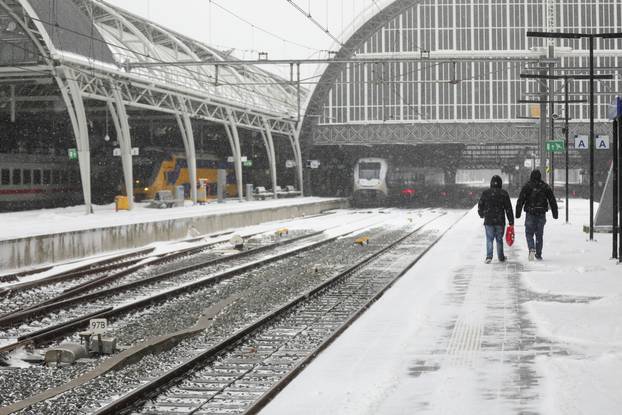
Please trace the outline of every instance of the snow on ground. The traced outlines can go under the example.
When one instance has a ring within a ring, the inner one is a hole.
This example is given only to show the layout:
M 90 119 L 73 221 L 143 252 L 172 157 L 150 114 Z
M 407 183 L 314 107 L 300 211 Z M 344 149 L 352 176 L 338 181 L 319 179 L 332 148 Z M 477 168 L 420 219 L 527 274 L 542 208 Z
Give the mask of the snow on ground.
M 63 208 L 0 213 L 0 240 L 7 239 L 13 239 L 32 236 L 124 225 L 136 223 L 142 223 L 226 213 L 250 211 L 296 205 L 312 204 L 332 199 L 315 197 L 294 198 L 246 202 L 236 200 L 228 200 L 224 203 L 213 202 L 206 205 L 187 206 L 167 209 L 160 209 L 148 208 L 146 203 L 136 203 L 134 211 L 124 211 L 116 212 L 114 204 L 101 206 L 94 204 L 94 215 L 85 215 L 85 206 L 78 206 Z
M 385 415 L 412 413 L 423 414 L 619 414 L 622 403 L 622 290 L 621 266 L 610 260 L 611 235 L 596 234 L 597 242 L 589 242 L 581 229 L 588 216 L 587 201 L 571 200 L 571 226 L 549 218 L 545 233 L 544 262 L 528 262 L 522 217 L 517 223 L 517 241 L 511 249 L 506 246 L 507 263 L 483 264 L 485 239 L 482 224 L 475 211 L 471 212 L 408 273 L 365 314 L 310 365 L 272 402 L 262 411 L 262 415 L 298 414 Z

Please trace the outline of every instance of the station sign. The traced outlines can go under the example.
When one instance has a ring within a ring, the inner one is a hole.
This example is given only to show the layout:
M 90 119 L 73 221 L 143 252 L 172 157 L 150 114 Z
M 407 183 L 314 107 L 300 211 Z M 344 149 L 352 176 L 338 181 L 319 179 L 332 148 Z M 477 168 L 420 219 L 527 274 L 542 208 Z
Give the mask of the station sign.
M 233 156 L 228 156 L 227 161 L 227 162 L 232 163 L 235 161 L 235 157 Z M 247 156 L 243 156 L 240 158 L 242 163 L 244 163 L 248 161 L 248 160 Z
M 616 97 L 613 103 L 607 106 L 607 111 L 608 119 L 611 120 L 622 117 L 622 97 Z
M 78 152 L 76 148 L 69 148 L 68 150 L 68 154 L 69 160 L 77 160 L 78 158 Z
M 296 166 L 296 162 L 293 160 L 286 160 L 285 167 L 288 168 L 294 168 Z
M 547 152 L 558 153 L 565 151 L 565 141 L 561 140 L 550 140 L 545 142 L 546 150 Z
M 598 150 L 606 150 L 610 149 L 610 143 L 609 136 L 603 136 L 601 135 L 596 137 L 596 147 L 594 147 Z
M 589 137 L 586 135 L 578 135 L 576 136 L 575 137 L 575 144 L 574 148 L 580 150 L 585 150 L 589 149 Z
M 120 148 L 114 148 L 113 151 L 113 156 L 118 157 L 119 157 L 123 154 L 122 153 Z M 139 153 L 139 148 L 135 147 L 133 149 L 132 147 L 130 154 L 133 156 L 138 156 L 140 152 Z

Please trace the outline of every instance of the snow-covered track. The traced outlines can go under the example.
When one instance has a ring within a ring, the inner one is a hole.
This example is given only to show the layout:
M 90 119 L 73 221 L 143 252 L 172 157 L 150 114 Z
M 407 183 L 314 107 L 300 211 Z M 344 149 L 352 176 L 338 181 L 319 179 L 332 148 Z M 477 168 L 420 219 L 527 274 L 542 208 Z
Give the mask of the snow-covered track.
M 40 345 L 73 333 L 88 325 L 88 321 L 93 318 L 102 318 L 115 319 L 132 312 L 175 298 L 199 288 L 211 286 L 259 267 L 321 246 L 353 232 L 370 227 L 368 223 L 354 228 L 350 226 L 329 237 L 323 234 L 328 230 L 339 228 L 343 225 L 331 226 L 323 230 L 300 235 L 278 238 L 276 242 L 226 256 L 213 256 L 204 261 L 196 262 L 188 266 L 177 267 L 145 277 L 133 278 L 128 282 L 101 289 L 91 290 L 93 287 L 85 287 L 85 295 L 75 291 L 70 297 L 54 302 L 46 302 L 34 307 L 0 317 L 0 327 L 6 328 L 4 336 L 16 340 L 0 347 L 0 352 L 8 352 L 26 345 Z M 369 222 L 374 216 L 364 216 L 362 220 Z M 356 218 L 350 225 L 361 221 L 361 218 Z
M 152 401 L 141 409 L 141 413 L 160 414 L 216 414 L 255 413 L 277 394 L 280 389 L 295 377 L 302 368 L 354 321 L 428 251 L 454 225 L 449 223 L 442 233 L 437 230 L 429 230 L 425 228 L 440 215 L 395 241 L 368 255 L 345 270 L 261 317 L 208 349 L 160 375 L 100 409 L 97 415 L 127 413 L 137 409 L 148 400 Z

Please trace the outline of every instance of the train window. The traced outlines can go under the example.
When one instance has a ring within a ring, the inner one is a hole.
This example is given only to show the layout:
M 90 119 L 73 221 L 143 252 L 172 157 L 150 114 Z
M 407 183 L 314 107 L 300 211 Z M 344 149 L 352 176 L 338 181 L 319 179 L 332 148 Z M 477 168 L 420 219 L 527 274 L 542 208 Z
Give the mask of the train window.
M 32 172 L 30 169 L 27 169 L 23 170 L 23 184 L 26 185 L 30 185 L 32 182 Z
M 49 185 L 51 182 L 51 171 L 49 170 L 44 170 L 43 173 L 43 184 L 45 185 Z
M 9 185 L 10 183 L 10 170 L 8 169 L 2 169 L 1 172 L 1 184 L 4 185 Z
M 40 185 L 41 183 L 41 170 L 33 170 L 33 184 L 36 185 Z
M 54 170 L 52 173 L 52 183 L 56 185 L 59 184 L 60 184 L 61 179 L 61 175 L 59 170 Z
M 367 163 L 361 162 L 359 165 L 359 178 L 368 180 L 375 179 L 379 179 L 380 175 L 381 163 Z
M 67 184 L 69 180 L 69 172 L 67 171 L 61 171 L 61 183 L 63 184 Z
M 12 184 L 15 185 L 20 185 L 21 183 L 21 169 L 13 169 L 12 178 Z

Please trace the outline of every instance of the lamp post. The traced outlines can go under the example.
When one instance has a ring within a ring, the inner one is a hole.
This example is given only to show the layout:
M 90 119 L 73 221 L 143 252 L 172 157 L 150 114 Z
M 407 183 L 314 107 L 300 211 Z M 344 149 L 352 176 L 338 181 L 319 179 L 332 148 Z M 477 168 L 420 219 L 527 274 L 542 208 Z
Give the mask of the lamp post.
M 595 69 L 594 64 L 594 41 L 596 38 L 611 39 L 617 39 L 622 38 L 622 33 L 602 33 L 600 34 L 547 32 L 527 31 L 527 37 L 533 37 L 553 39 L 581 39 L 585 38 L 589 39 L 589 82 L 590 108 L 589 112 L 590 116 L 589 148 L 590 166 L 590 214 L 589 233 L 591 242 L 594 238 L 594 149 L 595 145 L 594 122 L 595 115 L 594 114 L 595 99 L 594 92 Z

